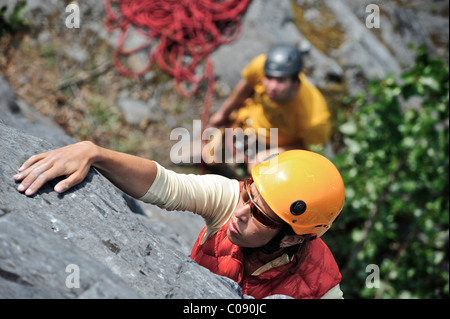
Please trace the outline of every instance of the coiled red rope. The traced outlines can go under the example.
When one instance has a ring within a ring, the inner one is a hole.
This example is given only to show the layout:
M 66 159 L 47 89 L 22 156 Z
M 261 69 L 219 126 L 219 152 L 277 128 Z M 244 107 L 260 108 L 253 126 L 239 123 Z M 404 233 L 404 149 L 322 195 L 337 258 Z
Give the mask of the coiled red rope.
M 240 34 L 241 26 L 240 21 L 251 0 L 105 0 L 105 9 L 107 13 L 106 30 L 111 31 L 118 28 L 120 32 L 117 46 L 114 52 L 113 61 L 117 70 L 122 74 L 128 76 L 139 76 L 145 74 L 156 61 L 160 68 L 174 77 L 176 89 L 183 97 L 191 96 L 197 92 L 200 83 L 208 78 L 208 83 L 202 120 L 202 128 L 205 129 L 207 125 L 214 84 L 214 76 L 210 53 L 221 45 L 232 42 Z M 150 47 L 149 58 L 145 68 L 138 72 L 134 72 L 124 67 L 120 61 L 120 56 L 128 56 Z M 130 31 L 131 27 L 148 39 L 140 46 L 128 50 L 124 48 L 125 41 Z M 181 87 L 182 82 L 191 85 L 190 89 Z M 199 72 L 198 67 L 204 65 L 203 70 Z

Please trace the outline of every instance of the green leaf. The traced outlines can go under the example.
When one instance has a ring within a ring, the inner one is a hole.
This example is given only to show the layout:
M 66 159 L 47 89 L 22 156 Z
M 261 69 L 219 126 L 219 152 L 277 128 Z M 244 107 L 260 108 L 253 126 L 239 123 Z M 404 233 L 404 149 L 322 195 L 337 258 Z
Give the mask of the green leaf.
M 424 86 L 426 86 L 435 91 L 439 91 L 440 90 L 440 86 L 438 80 L 430 76 L 424 76 L 419 78 L 419 83 L 423 85 Z
M 355 122 L 351 121 L 349 121 L 343 124 L 339 127 L 340 132 L 346 135 L 352 135 L 356 134 L 357 130 L 357 126 L 356 126 Z

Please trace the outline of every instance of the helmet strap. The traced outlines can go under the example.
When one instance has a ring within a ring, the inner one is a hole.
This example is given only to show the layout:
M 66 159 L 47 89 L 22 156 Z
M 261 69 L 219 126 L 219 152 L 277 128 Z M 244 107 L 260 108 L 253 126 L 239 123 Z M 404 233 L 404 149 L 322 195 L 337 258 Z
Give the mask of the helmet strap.
M 243 251 L 244 255 L 249 255 L 252 253 L 257 252 L 261 252 L 269 255 L 274 253 L 280 250 L 281 249 L 280 244 L 281 241 L 285 236 L 293 233 L 292 229 L 289 225 L 285 224 L 280 230 L 269 242 L 262 246 L 254 248 L 243 248 Z

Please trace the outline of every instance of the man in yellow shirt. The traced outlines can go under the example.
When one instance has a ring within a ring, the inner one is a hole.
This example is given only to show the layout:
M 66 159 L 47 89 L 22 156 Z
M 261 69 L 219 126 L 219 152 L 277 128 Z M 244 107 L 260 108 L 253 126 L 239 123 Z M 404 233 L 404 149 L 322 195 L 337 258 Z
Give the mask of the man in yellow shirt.
M 256 57 L 242 70 L 242 78 L 228 98 L 220 108 L 211 118 L 209 123 L 211 127 L 241 127 L 246 132 L 250 131 L 256 133 L 256 138 L 264 141 L 267 151 L 259 149 L 255 161 L 249 164 L 249 169 L 269 154 L 295 149 L 307 149 L 311 145 L 323 145 L 328 141 L 331 129 L 330 114 L 325 101 L 319 90 L 310 83 L 302 72 L 303 63 L 301 52 L 293 45 L 277 45 L 271 49 L 267 55 L 263 54 Z M 277 132 L 277 141 L 270 140 L 270 135 Z M 269 129 L 276 127 L 276 131 Z

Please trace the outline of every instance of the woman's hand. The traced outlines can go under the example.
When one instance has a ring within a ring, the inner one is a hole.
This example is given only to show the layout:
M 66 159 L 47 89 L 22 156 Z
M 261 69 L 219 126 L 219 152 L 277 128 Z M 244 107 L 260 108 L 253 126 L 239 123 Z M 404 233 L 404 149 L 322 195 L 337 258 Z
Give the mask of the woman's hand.
M 68 146 L 32 156 L 19 168 L 19 173 L 12 177 L 17 181 L 22 181 L 17 190 L 30 196 L 36 193 L 46 182 L 61 176 L 67 177 L 55 185 L 54 189 L 57 193 L 61 193 L 82 182 L 88 173 L 91 166 L 96 155 L 97 149 L 96 145 L 90 142 L 81 142 Z
M 156 177 L 157 173 L 157 165 L 153 161 L 128 154 L 118 152 L 99 147 L 91 142 L 81 142 L 30 157 L 19 169 L 19 173 L 12 177 L 17 181 L 22 181 L 17 190 L 30 196 L 36 193 L 46 182 L 61 176 L 67 177 L 55 185 L 54 189 L 57 193 L 61 193 L 82 182 L 87 175 L 91 166 L 99 170 L 101 174 L 116 186 L 132 197 L 139 198 L 146 194 Z

